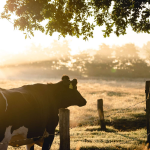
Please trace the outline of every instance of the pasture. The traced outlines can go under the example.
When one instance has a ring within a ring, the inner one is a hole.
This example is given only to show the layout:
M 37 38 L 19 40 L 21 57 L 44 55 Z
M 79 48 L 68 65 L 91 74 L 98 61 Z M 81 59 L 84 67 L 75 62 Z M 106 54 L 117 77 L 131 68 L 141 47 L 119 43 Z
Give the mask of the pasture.
M 146 113 L 144 110 L 146 106 L 145 97 L 145 81 L 150 79 L 117 79 L 113 78 L 108 80 L 107 78 L 103 78 L 99 79 L 89 79 L 88 80 L 82 79 L 78 79 L 78 89 L 83 96 L 87 99 L 87 105 L 83 107 L 78 107 L 74 106 L 70 107 L 70 130 L 71 150 L 97 150 L 104 149 L 108 150 L 113 149 L 115 150 L 120 149 L 128 150 L 133 149 L 139 150 L 146 149 L 145 144 L 147 138 L 146 131 Z M 18 87 L 26 84 L 43 83 L 52 82 L 54 83 L 60 80 L 58 79 L 46 79 L 38 80 L 34 80 L 0 80 L 0 87 L 9 89 L 10 88 Z M 106 132 L 100 130 L 100 127 L 98 119 L 97 104 L 97 99 L 103 99 L 104 107 L 104 115 L 106 123 Z M 59 150 L 59 136 L 55 136 L 55 138 L 51 150 Z M 20 147 L 16 148 L 9 147 L 9 150 L 25 150 L 25 146 Z M 41 150 L 41 148 L 36 145 L 36 150 Z

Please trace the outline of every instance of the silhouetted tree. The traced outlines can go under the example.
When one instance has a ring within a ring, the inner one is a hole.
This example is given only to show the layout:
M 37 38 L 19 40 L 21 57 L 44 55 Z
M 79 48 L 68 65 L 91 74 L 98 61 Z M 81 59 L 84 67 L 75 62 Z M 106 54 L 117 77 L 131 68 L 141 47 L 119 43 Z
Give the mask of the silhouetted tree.
M 120 47 L 116 47 L 115 52 L 115 56 L 117 63 L 116 67 L 119 69 L 126 69 L 130 66 L 132 66 L 132 63 L 137 63 L 135 62 L 139 59 L 138 52 L 138 51 L 134 44 L 126 44 Z
M 99 46 L 99 50 L 93 50 L 92 54 L 88 52 L 90 51 L 83 51 L 78 54 L 74 55 L 71 55 L 70 52 L 71 51 L 67 42 L 59 43 L 61 42 L 54 41 L 51 47 L 46 48 L 41 50 L 41 48 L 34 45 L 30 48 L 32 49 L 26 52 L 25 59 L 26 59 L 30 57 L 34 57 L 34 55 L 45 54 L 46 55 L 48 59 L 46 60 L 42 59 L 44 60 L 37 61 L 37 58 L 35 57 L 35 61 L 26 63 L 21 65 L 13 66 L 16 70 L 17 73 L 20 69 L 20 73 L 24 74 L 28 71 L 24 71 L 23 68 L 27 68 L 30 73 L 36 74 L 37 77 L 43 76 L 43 75 L 47 77 L 52 76 L 56 77 L 57 76 L 61 76 L 62 74 L 66 74 L 80 76 L 86 76 L 91 77 L 95 76 L 100 77 L 100 76 L 115 77 L 149 77 L 150 75 L 150 66 L 148 66 L 146 61 L 140 57 L 139 56 L 139 48 L 138 48 L 133 44 L 126 44 L 122 46 L 109 47 L 108 45 L 104 44 L 103 44 Z M 146 52 L 148 49 L 148 43 L 145 47 Z M 43 52 L 42 54 L 39 52 Z M 42 56 L 44 59 L 44 55 Z
M 80 52 L 80 53 L 73 56 L 72 57 L 74 61 L 73 63 L 72 70 L 74 70 L 78 72 L 79 72 L 80 76 L 84 76 L 87 75 L 87 69 L 86 65 L 92 61 L 92 57 L 88 52 L 84 51 Z
M 150 66 L 150 41 L 148 41 L 147 44 L 143 45 L 142 51 L 143 49 L 145 56 L 145 61 L 147 61 Z
M 94 76 L 94 72 L 96 75 L 96 76 L 100 76 L 98 75 L 102 76 L 108 74 L 106 75 L 110 75 L 112 71 L 113 67 L 113 59 L 114 61 L 113 53 L 113 49 L 108 46 L 109 45 L 103 44 L 99 46 L 99 50 L 95 53 L 94 58 L 91 64 L 88 64 L 88 73 L 93 76 Z M 93 70 L 94 68 L 95 70 L 95 71 Z

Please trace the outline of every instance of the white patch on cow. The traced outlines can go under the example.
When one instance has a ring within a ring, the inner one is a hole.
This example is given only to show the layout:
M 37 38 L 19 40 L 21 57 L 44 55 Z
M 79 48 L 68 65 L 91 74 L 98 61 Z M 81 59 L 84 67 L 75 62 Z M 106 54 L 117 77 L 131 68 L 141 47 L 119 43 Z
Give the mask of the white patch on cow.
M 2 144 L 0 146 L 0 150 L 7 150 L 8 144 L 11 138 L 11 130 L 12 126 L 10 126 L 6 128 L 5 132 L 5 136 L 3 140 L 1 142 Z
M 11 130 L 12 126 L 10 126 L 6 128 L 4 139 L 0 142 L 5 144 L 1 144 L 0 146 L 0 150 L 6 149 L 7 150 L 7 148 L 2 148 L 4 147 L 8 147 L 8 145 L 14 146 L 14 147 L 33 143 L 33 140 L 31 140 L 27 139 L 28 130 L 27 128 L 23 126 L 13 131 L 12 135 L 11 132 Z
M 27 139 L 28 130 L 29 129 L 23 126 L 13 131 L 11 139 L 9 143 L 9 145 L 13 146 L 16 147 L 14 146 L 19 146 L 33 143 L 33 140 Z
M 6 102 L 6 107 L 5 112 L 7 110 L 8 104 L 7 98 L 5 96 L 1 90 L 0 91 L 1 93 Z
M 1 143 L 5 143 L 1 145 L 0 143 L 0 150 L 7 150 L 8 145 L 10 145 L 14 147 L 22 146 L 23 145 L 27 145 L 27 150 L 30 149 L 31 146 L 35 144 L 36 144 L 42 147 L 44 141 L 44 137 L 45 138 L 49 136 L 49 134 L 46 130 L 45 128 L 45 130 L 42 137 L 39 140 L 35 141 L 31 138 L 27 139 L 28 130 L 29 129 L 23 126 L 13 131 L 12 135 L 11 132 L 11 130 L 12 126 L 10 126 L 6 128 L 5 135 L 4 139 L 0 142 Z
M 27 136 L 28 130 L 29 129 L 23 126 L 13 131 L 12 136 L 12 137 L 18 135 L 22 135 L 25 139 Z
M 1 142 L 6 142 L 10 140 L 11 138 L 11 130 L 12 126 L 10 126 L 6 128 L 4 140 Z

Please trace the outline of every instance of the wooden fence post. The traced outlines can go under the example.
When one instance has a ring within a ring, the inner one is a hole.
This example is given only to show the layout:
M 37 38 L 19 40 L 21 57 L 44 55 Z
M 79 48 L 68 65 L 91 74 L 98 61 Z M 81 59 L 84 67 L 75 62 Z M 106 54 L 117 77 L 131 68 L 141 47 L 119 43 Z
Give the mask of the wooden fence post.
M 103 99 L 98 99 L 97 101 L 97 105 L 98 113 L 100 120 L 101 130 L 105 131 L 106 129 L 105 121 L 104 118 L 103 105 Z
M 145 100 L 150 99 L 150 81 L 146 81 L 145 88 L 146 98 L 147 99 Z
M 149 149 L 150 147 L 150 81 L 146 81 L 145 87 L 146 99 L 146 111 L 147 125 L 147 143 L 149 143 Z
M 67 109 L 62 108 L 60 109 L 59 110 L 59 123 L 60 139 L 60 150 L 70 150 L 70 131 L 69 129 L 70 125 L 69 120 L 70 122 L 70 111 Z

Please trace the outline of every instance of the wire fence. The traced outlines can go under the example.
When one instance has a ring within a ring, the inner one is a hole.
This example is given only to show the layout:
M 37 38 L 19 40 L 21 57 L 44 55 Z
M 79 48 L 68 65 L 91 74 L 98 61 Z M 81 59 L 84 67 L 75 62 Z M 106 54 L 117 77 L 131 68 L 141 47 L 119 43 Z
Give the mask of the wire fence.
M 10 143 L 15 143 L 28 140 L 34 140 L 36 137 L 36 139 L 40 138 L 38 139 L 43 138 L 44 138 L 50 135 L 59 135 L 59 131 L 58 131 L 54 134 L 49 134 L 41 136 L 29 138 L 25 138 L 20 140 L 17 140 Z M 109 115 L 105 116 L 107 118 L 112 116 L 113 115 L 117 114 L 126 110 L 142 103 L 146 102 L 146 100 L 144 100 L 140 102 L 132 105 L 128 107 L 113 113 Z M 138 142 L 142 140 L 141 139 L 148 137 L 146 136 L 148 135 L 144 135 L 143 137 L 136 138 L 128 137 L 124 135 L 117 132 L 115 133 L 122 136 L 124 136 L 130 140 Z M 85 126 L 91 124 L 91 121 L 87 122 L 82 125 Z M 7 144 L 11 144 L 8 142 L 0 142 L 0 145 Z M 76 126 L 69 129 L 72 129 L 77 128 L 80 126 L 78 125 Z M 98 122 L 100 120 L 98 119 L 93 120 Z M 74 136 L 74 134 L 70 134 L 70 136 Z M 104 142 L 104 140 L 101 140 L 101 142 Z M 57 143 L 56 141 L 55 144 Z M 108 109 L 107 111 L 109 111 Z M 84 135 L 86 135 L 85 133 Z
M 128 109 L 140 104 L 146 102 L 146 100 L 144 100 L 140 102 L 125 108 L 121 110 L 119 110 L 115 112 L 112 113 L 112 114 L 105 116 L 106 118 L 111 117 L 111 116 L 116 114 L 119 113 L 120 113 Z M 89 124 L 92 124 L 90 123 L 94 121 L 89 121 L 83 124 L 83 126 L 85 126 Z M 71 127 L 71 129 L 79 127 L 81 127 L 81 125 L 78 125 L 74 127 Z M 99 117 L 98 119 L 93 120 L 95 121 L 99 121 Z M 108 112 L 112 110 L 107 110 Z M 105 108 L 105 107 L 104 106 L 104 108 Z
M 50 135 L 59 135 L 59 131 L 58 131 L 54 134 L 49 134 L 41 136 L 29 138 L 25 138 L 20 140 L 17 140 L 10 143 L 15 143 L 28 140 L 34 140 L 35 138 L 37 139 L 44 138 Z M 143 138 L 147 138 L 147 135 L 141 136 L 143 137 L 139 137 L 133 138 L 128 136 L 128 137 L 124 135 L 117 132 L 114 132 L 117 134 L 123 137 L 127 138 L 131 141 L 136 141 L 137 143 L 143 139 Z M 117 114 L 126 110 L 142 103 L 146 102 L 146 100 L 144 100 L 140 102 L 135 104 L 123 109 L 113 113 L 109 115 L 105 116 L 107 118 L 112 116 L 113 115 Z M 83 127 L 84 126 L 91 124 L 91 121 L 85 123 L 84 123 Z M 5 144 L 9 144 L 9 142 L 1 142 L 0 145 Z M 70 128 L 71 129 L 78 128 L 80 127 L 78 124 L 77 126 Z M 105 142 L 105 140 L 101 139 L 97 140 L 100 142 Z M 98 119 L 93 120 L 98 122 L 100 120 Z M 55 144 L 60 144 L 59 143 L 59 142 L 57 143 L 55 140 Z M 70 136 L 74 136 L 74 134 L 70 134 Z M 107 111 L 109 111 L 108 109 Z M 86 135 L 85 133 L 84 135 Z M 96 140 L 95 141 L 96 143 Z
M 110 117 L 110 116 L 121 112 L 128 109 L 140 104 L 146 102 L 146 100 L 144 100 L 140 102 L 135 104 L 123 109 L 120 111 L 120 110 L 111 114 L 111 115 L 106 116 L 106 117 Z
M 147 142 L 146 139 L 147 141 L 147 137 L 148 135 L 146 134 L 142 136 L 140 134 L 140 137 L 130 137 L 129 135 L 125 135 L 118 132 L 115 132 L 115 134 L 125 138 L 129 140 L 130 142 L 133 141 L 135 141 L 133 142 L 138 144 L 142 142 L 141 141 L 145 143 Z M 146 100 L 144 100 L 140 102 L 129 106 L 130 107 L 127 107 L 121 110 L 119 110 L 109 115 L 105 116 L 107 118 L 119 113 L 122 113 L 126 110 L 133 107 L 146 102 Z M 108 143 L 115 142 L 116 142 L 116 140 L 107 140 L 106 142 L 106 139 L 99 139 L 98 141 L 96 140 L 97 141 L 93 140 L 96 142 L 101 142 L 106 143 L 110 142 Z M 118 141 L 120 145 L 121 144 L 125 144 L 124 141 L 124 139 L 119 139 L 119 141 L 117 139 L 117 143 Z M 84 123 L 84 127 L 87 123 L 88 126 L 91 122 L 92 121 L 88 122 L 85 124 Z M 99 121 L 99 119 L 95 119 L 94 121 Z M 79 127 L 80 126 L 77 126 L 73 128 Z M 107 110 L 108 112 L 110 111 L 108 110 Z M 73 129 L 72 127 L 71 129 Z M 85 133 L 84 135 L 86 135 Z M 71 136 L 73 136 L 72 134 Z

